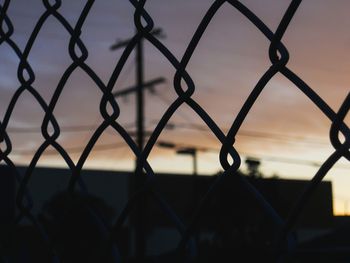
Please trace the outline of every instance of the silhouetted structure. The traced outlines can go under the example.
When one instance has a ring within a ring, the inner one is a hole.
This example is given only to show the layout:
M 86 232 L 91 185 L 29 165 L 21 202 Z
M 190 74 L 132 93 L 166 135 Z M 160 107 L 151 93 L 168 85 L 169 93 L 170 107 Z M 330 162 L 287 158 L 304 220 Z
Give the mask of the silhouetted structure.
M 99 262 L 108 246 L 108 239 L 114 212 L 112 208 L 108 206 L 100 199 L 90 194 L 76 193 L 72 195 L 66 192 L 62 192 L 57 194 L 44 206 L 43 210 L 39 215 L 39 219 L 42 223 L 50 239 L 55 250 L 63 262 Z
M 200 251 L 205 254 L 204 258 L 213 257 L 220 255 L 231 256 L 241 253 L 255 258 L 268 257 L 274 243 L 278 229 L 269 217 L 250 194 L 243 190 L 235 175 L 225 178 L 224 182 L 219 186 L 215 195 L 201 215 L 200 224 L 198 225 L 200 236 Z M 299 219 L 295 229 L 296 242 L 306 240 L 319 235 L 332 228 L 333 222 L 332 190 L 330 182 L 323 182 L 309 201 Z M 268 179 L 249 177 L 248 181 L 258 189 L 272 206 L 282 217 L 286 218 L 290 210 L 306 186 L 308 182 L 301 180 Z M 191 187 L 191 181 L 197 179 L 189 176 L 164 175 L 157 178 L 162 194 L 177 213 L 187 222 L 192 218 L 195 197 Z M 149 222 L 154 223 L 150 227 L 156 233 L 169 232 L 173 224 L 157 206 L 153 205 L 149 213 L 150 217 Z M 197 180 L 198 193 L 201 197 L 213 182 L 215 177 L 200 176 Z M 173 234 L 175 240 L 180 237 Z
M 62 218 L 61 222 L 65 223 L 64 231 L 60 232 L 61 240 L 68 238 L 71 232 L 75 234 L 66 245 L 65 251 L 70 254 L 78 256 L 78 252 L 88 248 L 89 242 L 73 249 L 71 248 L 79 237 L 84 237 L 85 242 L 90 238 L 103 240 L 105 236 L 98 231 L 100 222 L 95 220 L 93 214 L 97 213 L 107 216 L 108 220 L 115 220 L 125 205 L 128 197 L 127 188 L 130 172 L 121 172 L 89 170 L 85 170 L 82 176 L 89 191 L 99 198 L 79 196 L 75 200 L 64 192 L 53 197 L 51 193 L 65 190 L 69 177 L 69 170 L 45 168 L 37 168 L 33 176 L 29 189 L 32 193 L 35 203 L 45 207 L 41 217 L 45 219 L 45 214 L 52 218 Z M 271 246 L 274 240 L 277 229 L 268 216 L 251 195 L 242 189 L 236 175 L 232 175 L 224 179 L 201 215 L 197 228 L 199 233 L 198 244 L 198 252 L 202 262 L 211 262 L 219 255 L 232 256 L 238 253 L 245 253 L 253 257 L 270 257 Z M 189 223 L 197 203 L 213 182 L 218 176 L 201 176 L 158 174 L 156 180 L 157 189 L 184 223 Z M 154 255 L 153 260 L 171 262 L 169 258 L 174 259 L 176 254 L 175 249 L 181 237 L 170 219 L 151 198 L 148 198 L 145 232 L 147 239 L 147 255 Z M 332 200 L 332 188 L 330 182 L 322 182 L 301 215 L 295 230 L 295 237 L 297 242 L 303 242 L 319 236 L 333 228 Z M 284 219 L 309 181 L 302 180 L 292 180 L 269 178 L 246 177 L 249 182 L 257 188 Z M 122 257 L 126 258 L 133 246 L 128 237 L 128 224 L 126 224 L 118 249 Z M 78 232 L 91 227 L 91 232 L 88 238 Z M 55 224 L 47 222 L 47 228 L 51 234 Z M 75 230 L 75 224 L 80 224 L 80 218 L 84 218 L 85 226 L 81 225 Z M 113 216 L 110 209 L 118 212 Z M 195 183 L 197 191 L 192 191 Z M 41 211 L 35 208 L 37 215 Z M 94 249 L 88 249 L 92 254 Z M 51 201 L 47 202 L 50 196 Z M 95 212 L 91 213 L 90 208 Z M 96 243 L 92 242 L 90 246 Z
M 112 224 L 112 220 L 115 215 L 114 209 L 106 204 L 103 200 L 90 194 L 76 192 L 72 195 L 67 192 L 59 192 L 46 202 L 43 208 L 39 213 L 37 217 L 39 222 L 47 236 L 48 243 L 44 242 L 42 235 L 36 227 L 28 225 L 21 225 L 14 228 L 8 250 L 10 262 L 52 262 L 53 258 L 57 256 L 61 262 L 99 262 L 107 256 L 109 259 L 113 259 L 113 254 L 117 254 L 114 248 L 108 245 L 108 239 Z
M 253 177 L 257 177 L 261 176 L 261 173 L 259 171 L 259 167 L 261 163 L 258 159 L 254 158 L 247 158 L 245 162 L 247 165 L 248 171 L 248 175 Z

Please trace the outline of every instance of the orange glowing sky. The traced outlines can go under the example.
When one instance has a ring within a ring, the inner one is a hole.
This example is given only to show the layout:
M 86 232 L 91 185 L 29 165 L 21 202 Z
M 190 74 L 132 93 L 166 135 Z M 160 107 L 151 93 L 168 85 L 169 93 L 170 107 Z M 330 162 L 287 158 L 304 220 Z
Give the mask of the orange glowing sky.
M 321 163 L 333 152 L 328 137 L 330 122 L 313 103 L 292 84 L 281 75 L 276 75 L 269 83 L 252 109 L 238 134 L 235 146 L 244 159 L 247 155 L 262 158 L 262 170 L 267 177 L 277 174 L 281 177 L 310 179 L 317 170 L 317 166 L 283 162 L 282 158 L 311 161 Z M 207 29 L 187 67 L 188 72 L 196 84 L 196 90 L 193 97 L 211 116 L 223 131 L 227 131 L 244 102 L 258 80 L 271 64 L 268 58 L 269 41 L 236 10 L 228 4 L 224 4 Z M 312 88 L 336 111 L 349 92 L 350 74 L 350 34 L 349 1 L 308 0 L 302 3 L 282 40 L 291 55 L 288 66 Z M 95 3 L 86 21 L 81 37 L 89 51 L 89 56 L 86 62 L 106 83 L 122 52 L 108 50 L 117 40 L 128 38 L 134 34 L 133 19 L 134 9 L 128 1 L 111 1 L 103 0 Z M 42 29 L 30 53 L 29 60 L 37 76 L 33 85 L 48 103 L 62 74 L 71 62 L 68 52 L 69 36 L 54 18 L 50 18 Z M 191 38 L 212 0 L 174 1 L 148 0 L 146 8 L 154 20 L 156 28 L 161 26 L 167 38 L 160 39 L 172 52 L 180 60 Z M 61 96 L 54 113 L 61 126 L 88 125 L 96 127 L 103 121 L 98 109 L 102 94 L 89 78 L 78 69 L 70 78 Z M 188 106 L 182 106 L 170 121 L 176 128 L 164 130 L 159 140 L 213 149 L 206 152 L 199 152 L 198 169 L 201 174 L 212 174 L 221 169 L 216 150 L 220 148 L 219 142 L 208 129 L 194 129 L 195 124 L 201 127 L 205 124 Z M 166 109 L 176 97 L 172 82 L 175 71 L 170 64 L 156 49 L 145 42 L 145 80 L 164 76 L 168 82 L 156 87 L 155 94 L 146 93 L 146 129 L 151 131 Z M 19 164 L 25 164 L 30 161 L 34 151 L 44 141 L 39 131 L 44 114 L 36 102 L 28 93 L 24 93 L 18 102 L 8 127 L 38 127 L 36 133 L 23 133 L 9 132 L 13 145 L 12 160 Z M 19 0 L 11 3 L 8 13 L 15 29 L 12 39 L 23 49 L 38 18 L 44 12 L 43 3 L 31 1 Z M 18 59 L 7 45 L 0 46 L 0 113 L 2 118 L 15 91 L 19 86 L 17 75 Z M 128 148 L 123 146 L 103 151 L 95 149 L 84 167 L 110 169 L 132 169 L 134 165 L 133 156 Z M 148 160 L 155 171 L 191 173 L 191 157 L 176 155 L 173 150 L 154 148 Z M 342 159 L 325 178 L 333 182 L 336 213 L 343 213 L 350 196 L 348 192 L 350 164 Z M 290 2 L 285 0 L 251 1 L 241 1 L 254 12 L 274 31 Z M 79 148 L 85 146 L 94 130 L 82 132 L 67 132 L 63 130 L 58 142 L 66 148 L 77 148 L 78 152 L 72 152 L 71 156 L 75 161 L 79 158 Z M 122 112 L 118 122 L 135 131 L 135 97 L 117 99 Z M 59 10 L 73 26 L 86 1 L 62 1 L 62 6 Z M 114 89 L 116 91 L 135 84 L 134 55 L 127 63 Z M 109 128 L 99 140 L 98 145 L 123 143 L 121 137 Z M 61 166 L 65 164 L 59 157 L 48 153 L 39 160 L 40 165 Z

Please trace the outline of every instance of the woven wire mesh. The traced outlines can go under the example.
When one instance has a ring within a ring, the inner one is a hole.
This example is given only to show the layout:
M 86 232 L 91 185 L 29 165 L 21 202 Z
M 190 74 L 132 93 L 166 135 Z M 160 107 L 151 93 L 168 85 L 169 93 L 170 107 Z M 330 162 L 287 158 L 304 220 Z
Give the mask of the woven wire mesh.
M 33 214 L 31 195 L 27 188 L 36 165 L 46 149 L 52 146 L 64 160 L 71 171 L 69 183 L 67 189 L 73 201 L 77 185 L 84 193 L 84 178 L 80 176 L 85 163 L 96 143 L 106 129 L 111 128 L 120 134 L 132 151 L 145 172 L 142 186 L 134 190 L 129 201 L 109 231 L 109 245 L 105 246 L 106 251 L 114 246 L 117 252 L 112 260 L 118 262 L 118 240 L 121 229 L 133 209 L 137 209 L 139 203 L 147 194 L 152 200 L 172 222 L 181 236 L 177 251 L 183 261 L 196 259 L 196 251 L 194 239 L 196 230 L 206 206 L 217 192 L 221 183 L 229 176 L 236 176 L 241 188 L 252 196 L 274 223 L 278 232 L 271 248 L 274 258 L 282 260 L 285 254 L 293 251 L 293 238 L 291 231 L 302 211 L 305 204 L 330 169 L 343 157 L 350 161 L 350 131 L 344 120 L 350 108 L 350 93 L 344 100 L 339 110 L 335 113 L 326 102 L 296 74 L 288 67 L 289 53 L 282 39 L 301 2 L 297 0 L 291 2 L 275 31 L 271 30 L 266 24 L 240 1 L 229 1 L 220 0 L 214 1 L 202 19 L 180 60 L 159 40 L 151 32 L 154 28 L 153 20 L 145 8 L 146 0 L 129 0 L 134 9 L 134 20 L 137 31 L 126 46 L 106 84 L 87 63 L 88 51 L 80 37 L 83 30 L 85 21 L 95 1 L 87 1 L 76 22 L 73 26 L 60 12 L 61 1 L 53 1 L 43 0 L 44 11 L 38 20 L 23 50 L 12 38 L 15 29 L 7 12 L 12 1 L 6 0 L 0 5 L 0 45 L 6 45 L 15 53 L 19 60 L 17 75 L 20 85 L 10 101 L 0 127 L 2 144 L 0 155 L 2 163 L 9 167 L 19 183 L 16 199 L 16 204 L 19 212 L 16 217 L 16 225 L 26 218 L 37 228 L 56 260 L 60 260 L 56 254 L 56 250 L 42 225 Z M 321 166 L 293 207 L 285 221 L 281 217 L 258 190 L 244 177 L 236 173 L 241 163 L 241 156 L 234 146 L 235 138 L 256 100 L 272 78 L 278 73 L 291 81 L 331 122 L 329 140 L 335 150 Z M 196 90 L 196 84 L 186 69 L 196 48 L 212 19 L 224 3 L 228 4 L 240 12 L 270 43 L 268 53 L 271 65 L 261 77 L 240 110 L 226 135 L 212 118 L 192 96 Z M 157 190 L 157 178 L 147 159 L 173 114 L 184 104 L 190 107 L 201 119 L 212 133 L 221 143 L 219 158 L 224 173 L 218 176 L 198 202 L 190 221 L 186 223 L 181 219 Z M 143 149 L 139 148 L 136 141 L 119 122 L 120 108 L 112 91 L 128 58 L 141 40 L 146 40 L 163 55 L 175 70 L 173 88 L 177 95 L 160 119 Z M 65 85 L 72 74 L 79 69 L 86 73 L 102 93 L 99 110 L 103 119 L 80 155 L 78 162 L 74 163 L 66 149 L 57 141 L 60 136 L 60 126 L 53 113 Z M 33 45 L 47 20 L 53 17 L 70 35 L 68 51 L 72 63 L 66 68 L 48 104 L 35 88 L 35 73 L 28 60 Z M 41 126 L 41 131 L 44 141 L 36 151 L 23 176 L 19 173 L 15 163 L 11 160 L 12 142 L 7 130 L 9 122 L 18 101 L 24 92 L 30 93 L 40 106 L 45 114 Z M 345 139 L 339 140 L 340 132 Z M 101 222 L 96 218 L 96 225 Z M 2 259 L 7 260 L 5 254 Z

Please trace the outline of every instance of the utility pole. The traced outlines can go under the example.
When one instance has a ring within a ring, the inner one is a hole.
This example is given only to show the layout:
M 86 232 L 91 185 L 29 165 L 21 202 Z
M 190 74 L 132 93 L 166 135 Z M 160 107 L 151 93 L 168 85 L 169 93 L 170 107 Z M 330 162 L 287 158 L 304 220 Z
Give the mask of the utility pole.
M 197 176 L 198 175 L 197 154 L 197 149 L 193 147 L 187 147 L 185 148 L 181 148 L 176 151 L 177 154 L 181 154 L 188 155 L 192 156 L 193 172 L 192 171 L 193 176 Z
M 121 91 L 122 94 L 127 94 L 131 92 L 136 92 L 136 118 L 137 136 L 136 141 L 140 151 L 143 151 L 145 134 L 144 129 L 144 88 L 149 87 L 153 87 L 154 85 L 163 83 L 166 80 L 163 78 L 159 78 L 152 80 L 147 83 L 144 82 L 144 66 L 143 43 L 142 37 L 136 45 L 136 87 Z M 143 197 L 136 205 L 136 217 L 130 222 L 134 223 L 135 229 L 135 254 L 138 261 L 143 260 L 146 252 L 145 249 L 145 211 L 145 199 Z M 135 164 L 135 172 L 130 181 L 129 196 L 131 196 L 132 192 L 140 190 L 143 184 L 143 166 L 139 158 L 137 158 Z M 130 39 L 126 40 L 120 41 L 110 47 L 111 51 L 125 46 L 129 43 Z M 155 29 L 150 33 L 155 36 L 164 37 L 161 29 Z

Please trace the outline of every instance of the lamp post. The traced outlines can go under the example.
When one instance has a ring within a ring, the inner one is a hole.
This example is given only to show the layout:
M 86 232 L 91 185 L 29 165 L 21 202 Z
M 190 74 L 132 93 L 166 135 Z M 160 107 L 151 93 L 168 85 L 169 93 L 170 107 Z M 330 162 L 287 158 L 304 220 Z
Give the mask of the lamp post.
M 261 176 L 259 172 L 259 167 L 261 163 L 260 160 L 256 159 L 257 158 L 248 157 L 245 162 L 247 165 L 249 176 L 254 177 L 259 177 Z
M 197 149 L 190 147 L 186 147 L 188 148 L 181 148 L 176 151 L 177 154 L 188 155 L 192 156 L 193 164 L 193 174 L 194 176 L 198 175 L 197 156 Z
M 179 147 L 176 145 L 172 143 L 166 142 L 159 142 L 157 146 L 170 149 L 175 149 L 177 154 L 185 155 L 189 155 L 192 156 L 193 172 L 192 171 L 193 177 L 192 181 L 193 197 L 193 205 L 192 209 L 195 209 L 198 203 L 199 199 L 199 194 L 197 182 L 198 178 L 197 154 L 198 150 L 202 150 L 204 149 L 199 149 L 192 147 Z M 200 240 L 200 234 L 199 230 L 196 230 L 194 234 L 195 239 L 197 246 Z
M 198 175 L 198 171 L 197 156 L 198 149 L 197 149 L 193 147 L 180 147 L 173 143 L 161 141 L 157 145 L 160 147 L 165 148 L 172 149 L 176 150 L 176 153 L 180 155 L 188 155 L 192 156 L 193 170 L 192 168 L 193 174 L 194 175 Z

